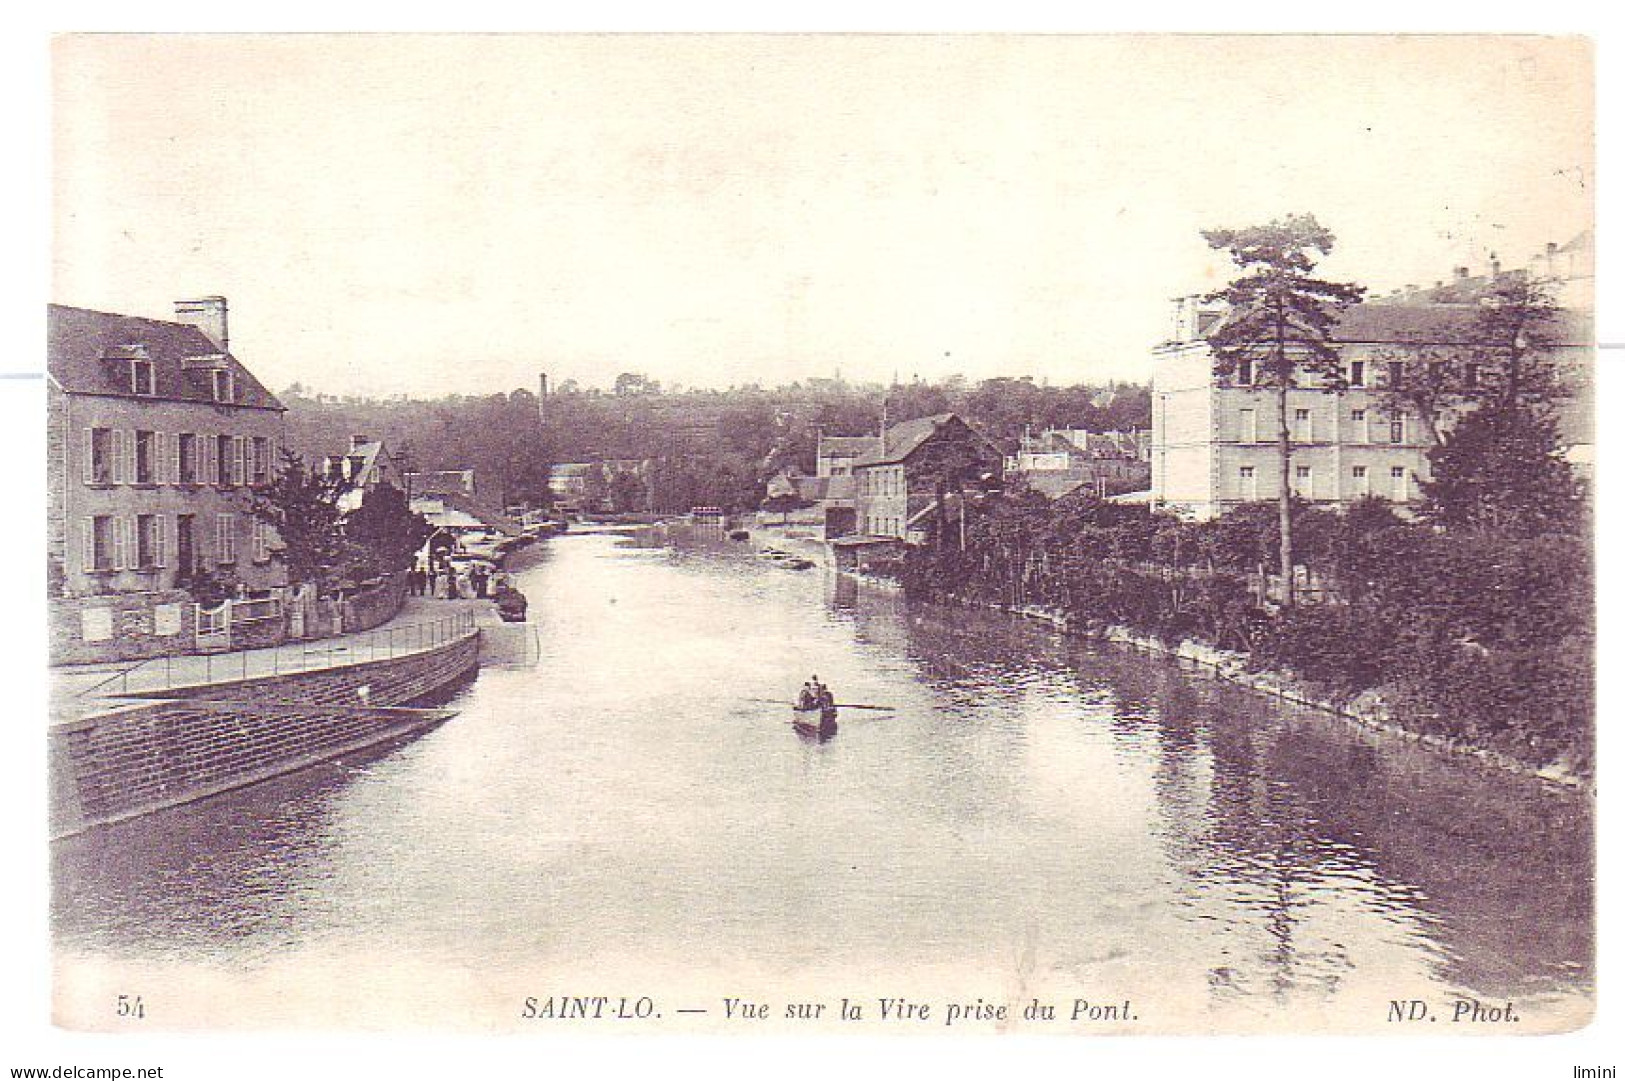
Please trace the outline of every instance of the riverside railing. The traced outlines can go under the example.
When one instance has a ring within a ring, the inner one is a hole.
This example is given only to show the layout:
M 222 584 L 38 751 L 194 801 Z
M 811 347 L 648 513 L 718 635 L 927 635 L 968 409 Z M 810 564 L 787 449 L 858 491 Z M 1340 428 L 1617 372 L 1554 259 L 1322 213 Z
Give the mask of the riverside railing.
M 229 652 L 155 657 L 122 670 L 80 692 L 82 697 L 159 693 L 178 687 L 224 683 L 381 661 L 428 651 L 461 639 L 477 630 L 477 618 L 471 610 L 420 623 L 386 627 L 327 639 L 289 641 L 275 646 Z

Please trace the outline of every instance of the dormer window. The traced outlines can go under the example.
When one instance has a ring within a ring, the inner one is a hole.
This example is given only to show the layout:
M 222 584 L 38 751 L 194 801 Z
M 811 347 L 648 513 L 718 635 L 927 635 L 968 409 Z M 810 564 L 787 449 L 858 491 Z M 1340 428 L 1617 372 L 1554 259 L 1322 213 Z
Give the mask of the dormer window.
M 211 389 L 213 400 L 217 402 L 228 403 L 235 400 L 235 388 L 233 374 L 230 369 L 220 368 L 210 369 Z
M 130 360 L 130 375 L 131 393 L 144 396 L 150 396 L 155 394 L 155 382 L 154 365 L 150 359 L 143 357 L 137 357 Z

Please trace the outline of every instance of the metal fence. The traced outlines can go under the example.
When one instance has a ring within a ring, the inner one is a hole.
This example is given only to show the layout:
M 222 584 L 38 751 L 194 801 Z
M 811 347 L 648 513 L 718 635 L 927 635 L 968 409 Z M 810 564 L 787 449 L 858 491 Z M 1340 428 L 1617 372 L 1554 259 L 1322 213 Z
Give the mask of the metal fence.
M 431 650 L 463 638 L 478 629 L 474 611 L 463 611 L 430 621 L 317 640 L 289 642 L 276 646 L 222 653 L 156 657 L 131 666 L 80 692 L 82 696 L 147 694 L 181 687 L 240 681 L 386 660 Z

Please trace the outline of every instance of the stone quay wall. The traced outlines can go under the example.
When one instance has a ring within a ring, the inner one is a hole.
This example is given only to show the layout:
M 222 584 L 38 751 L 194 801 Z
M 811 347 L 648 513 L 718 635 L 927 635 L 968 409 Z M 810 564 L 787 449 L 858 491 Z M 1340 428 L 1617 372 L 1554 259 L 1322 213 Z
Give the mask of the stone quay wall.
M 480 633 L 472 632 L 445 645 L 403 657 L 272 677 L 175 689 L 104 712 L 53 727 L 49 734 L 50 827 L 53 838 L 241 787 L 370 746 L 409 736 L 447 720 L 448 711 L 400 708 L 444 690 L 478 671 Z

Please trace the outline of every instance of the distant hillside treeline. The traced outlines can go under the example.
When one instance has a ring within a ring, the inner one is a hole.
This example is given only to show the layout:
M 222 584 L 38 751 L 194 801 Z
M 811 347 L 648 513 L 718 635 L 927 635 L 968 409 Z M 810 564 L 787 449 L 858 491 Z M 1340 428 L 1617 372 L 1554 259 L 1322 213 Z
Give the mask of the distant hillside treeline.
M 475 469 L 482 493 L 511 502 L 543 500 L 551 463 L 619 459 L 654 460 L 652 503 L 663 513 L 709 503 L 741 510 L 759 503 L 767 476 L 790 464 L 812 473 L 818 430 L 831 435 L 873 434 L 884 410 L 892 423 L 948 410 L 961 414 L 1003 448 L 1013 450 L 1024 428 L 1062 427 L 1104 431 L 1150 427 L 1149 394 L 1145 387 L 1129 384 L 1045 386 L 1028 379 L 999 378 L 971 384 L 961 378 L 888 387 L 820 379 L 769 389 L 753 386 L 723 390 L 662 390 L 658 384 L 636 373 L 622 373 L 611 392 L 565 383 L 547 397 L 545 419 L 534 390 L 480 396 L 454 395 L 435 399 L 336 397 L 296 384 L 280 393 L 288 412 L 288 445 L 309 463 L 344 450 L 353 434 L 381 440 L 412 469 Z

